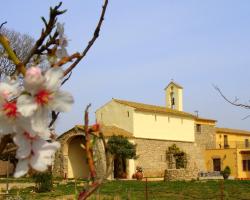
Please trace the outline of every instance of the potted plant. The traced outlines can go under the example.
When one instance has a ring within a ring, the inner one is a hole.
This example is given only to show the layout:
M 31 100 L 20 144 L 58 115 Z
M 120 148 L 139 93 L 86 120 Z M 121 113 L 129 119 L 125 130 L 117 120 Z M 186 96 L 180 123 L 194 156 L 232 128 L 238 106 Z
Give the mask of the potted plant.
M 133 174 L 133 178 L 136 178 L 138 180 L 142 180 L 143 176 L 143 171 L 142 167 L 138 166 L 136 168 L 136 172 L 137 173 Z
M 222 175 L 224 179 L 228 179 L 229 175 L 231 174 L 231 170 L 229 166 L 226 166 L 224 170 L 222 171 L 221 172 Z

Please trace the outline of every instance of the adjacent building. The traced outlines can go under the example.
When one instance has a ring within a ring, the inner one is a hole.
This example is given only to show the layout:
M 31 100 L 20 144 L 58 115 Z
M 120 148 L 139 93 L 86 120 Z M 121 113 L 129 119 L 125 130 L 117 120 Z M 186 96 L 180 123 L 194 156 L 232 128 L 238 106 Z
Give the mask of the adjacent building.
M 224 128 L 216 128 L 216 144 L 214 148 L 208 146 L 205 152 L 205 157 L 206 167 L 207 171 L 219 171 L 223 170 L 227 166 L 229 166 L 231 170 L 231 176 L 235 178 L 244 179 L 249 179 L 250 177 L 250 132 L 248 131 Z

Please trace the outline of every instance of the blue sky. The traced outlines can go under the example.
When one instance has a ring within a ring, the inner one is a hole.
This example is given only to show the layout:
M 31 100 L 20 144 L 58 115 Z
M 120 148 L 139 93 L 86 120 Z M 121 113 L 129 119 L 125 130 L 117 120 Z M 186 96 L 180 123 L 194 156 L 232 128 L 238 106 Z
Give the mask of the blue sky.
M 249 110 L 234 107 L 226 103 L 213 88 L 212 84 L 218 85 L 228 97 L 234 99 L 236 95 L 244 103 L 248 103 L 250 99 L 250 76 L 250 1 L 244 0 L 239 1 L 227 0 L 191 0 L 187 1 L 173 0 L 138 1 L 130 0 L 123 1 L 111 0 L 99 38 L 87 56 L 74 71 L 70 81 L 64 86 L 64 90 L 71 91 L 75 99 L 75 103 L 71 112 L 62 114 L 57 122 L 57 129 L 58 135 L 77 124 L 83 124 L 83 111 L 86 105 L 91 102 L 91 121 L 94 122 L 94 111 L 112 98 L 117 98 L 158 105 L 165 105 L 164 87 L 173 79 L 184 87 L 184 110 L 192 113 L 198 109 L 200 116 L 218 120 L 218 127 L 224 127 L 246 129 L 250 130 L 250 119 L 241 120 L 250 113 Z M 70 40 L 69 47 L 69 52 L 81 51 L 91 37 L 100 13 L 102 0 L 87 0 L 83 1 L 69 0 L 63 2 L 63 8 L 68 10 L 66 14 L 59 18 L 59 22 L 65 22 L 66 34 Z M 32 36 L 38 38 L 42 25 L 41 16 L 48 16 L 49 6 L 55 6 L 58 1 L 45 0 L 40 1 L 25 0 L 21 1 L 7 0 L 1 6 L 0 22 L 8 21 L 7 27 Z

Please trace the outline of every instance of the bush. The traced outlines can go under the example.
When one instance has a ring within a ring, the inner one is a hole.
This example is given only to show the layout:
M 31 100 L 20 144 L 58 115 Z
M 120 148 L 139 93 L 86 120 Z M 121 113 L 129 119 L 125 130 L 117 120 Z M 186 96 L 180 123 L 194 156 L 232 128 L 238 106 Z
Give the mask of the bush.
M 231 170 L 229 166 L 226 166 L 224 170 L 222 171 L 221 172 L 222 175 L 224 179 L 228 179 L 229 175 L 231 174 Z
M 47 192 L 51 191 L 53 186 L 52 177 L 52 173 L 50 172 L 46 172 L 42 173 L 37 173 L 32 176 L 33 179 L 36 185 L 37 192 Z

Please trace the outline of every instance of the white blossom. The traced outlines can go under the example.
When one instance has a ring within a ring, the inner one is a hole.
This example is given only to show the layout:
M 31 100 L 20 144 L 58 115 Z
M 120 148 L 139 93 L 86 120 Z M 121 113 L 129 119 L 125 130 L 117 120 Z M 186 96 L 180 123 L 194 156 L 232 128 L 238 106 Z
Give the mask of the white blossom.
M 58 23 L 57 24 L 57 31 L 59 35 L 59 44 L 56 52 L 56 56 L 59 58 L 67 57 L 68 55 L 66 48 L 68 45 L 68 41 L 66 35 L 64 33 L 64 24 Z
M 16 157 L 18 160 L 18 162 L 15 170 L 14 177 L 20 177 L 26 174 L 29 170 L 31 168 L 38 171 L 42 172 L 48 169 L 48 166 L 51 166 L 53 162 L 55 153 L 60 147 L 60 143 L 56 142 L 49 142 L 45 140 L 38 136 L 33 136 L 26 132 L 21 132 L 23 133 L 16 133 L 13 139 L 18 148 L 17 150 Z
M 55 68 L 50 68 L 43 76 L 38 67 L 33 67 L 28 69 L 24 80 L 24 88 L 29 93 L 20 95 L 17 100 L 17 104 L 18 110 L 24 117 L 30 117 L 32 127 L 35 131 L 40 132 L 44 132 L 48 131 L 49 116 L 49 112 L 53 110 L 60 112 L 64 112 L 69 111 L 73 102 L 73 97 L 69 93 L 59 90 L 63 76 L 63 70 L 57 67 Z
M 68 40 L 64 33 L 64 24 L 57 23 L 58 41 L 56 45 L 56 52 L 52 56 L 46 55 L 37 55 L 33 56 L 29 63 L 26 65 L 27 69 L 23 80 L 19 79 L 15 80 L 8 77 L 0 81 L 0 140 L 4 134 L 12 134 L 13 140 L 17 147 L 16 156 L 18 160 L 14 176 L 16 177 L 20 177 L 28 173 L 29 169 L 33 169 L 40 172 L 47 170 L 52 164 L 55 152 L 60 148 L 60 144 L 55 141 L 51 142 L 51 133 L 48 126 L 51 119 L 51 111 L 64 112 L 69 111 L 73 103 L 73 97 L 68 93 L 60 90 L 61 85 L 64 74 L 63 70 L 59 67 L 51 68 L 51 64 L 68 55 L 66 48 L 68 45 Z M 46 70 L 44 73 L 41 69 Z
M 0 85 L 0 135 L 3 135 L 11 133 L 15 131 L 16 119 L 18 118 L 19 114 L 17 110 L 17 108 L 16 101 L 12 99 L 19 93 L 18 86 L 18 85 L 16 81 L 12 81 L 9 79 L 8 79 L 4 81 L 6 82 L 1 82 Z

